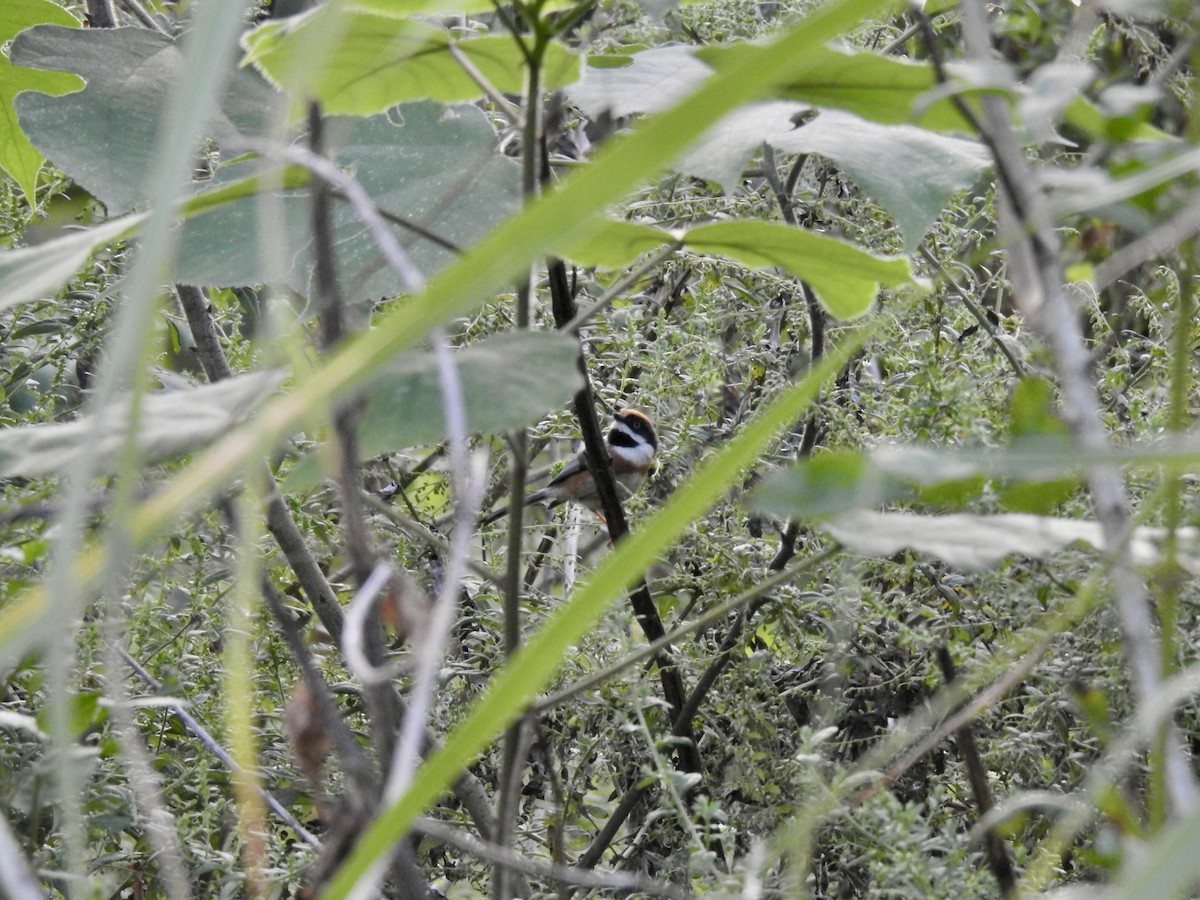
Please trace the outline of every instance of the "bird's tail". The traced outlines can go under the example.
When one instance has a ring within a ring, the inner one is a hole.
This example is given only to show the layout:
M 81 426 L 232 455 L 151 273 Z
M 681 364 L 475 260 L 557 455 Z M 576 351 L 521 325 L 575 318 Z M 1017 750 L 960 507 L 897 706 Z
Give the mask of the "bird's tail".
M 495 522 L 507 515 L 511 510 L 511 505 L 505 505 L 489 513 L 481 518 L 479 523 L 481 527 Z M 541 502 L 550 496 L 551 492 L 545 489 L 532 492 L 525 497 L 522 505 L 526 506 Z

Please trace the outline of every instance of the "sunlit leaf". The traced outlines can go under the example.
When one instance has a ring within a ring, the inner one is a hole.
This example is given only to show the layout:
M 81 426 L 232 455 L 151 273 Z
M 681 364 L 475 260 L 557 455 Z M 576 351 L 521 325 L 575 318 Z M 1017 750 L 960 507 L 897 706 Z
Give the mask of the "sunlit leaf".
M 879 257 L 849 243 L 801 229 L 757 220 L 737 220 L 701 225 L 685 230 L 669 231 L 652 226 L 625 222 L 610 222 L 596 226 L 590 234 L 561 248 L 564 255 L 583 265 L 615 267 L 627 263 L 640 254 L 665 244 L 677 244 L 697 253 L 724 256 L 752 268 L 779 267 L 808 282 L 826 309 L 838 318 L 852 318 L 865 313 L 881 288 L 917 284 L 906 259 Z
M 520 93 L 524 84 L 525 58 L 515 41 L 507 35 L 455 37 L 446 30 L 423 21 L 377 11 L 336 5 L 323 6 L 295 17 L 262 25 L 244 38 L 245 60 L 257 67 L 281 89 L 292 91 L 300 100 L 317 99 L 329 114 L 374 115 L 402 102 L 433 100 L 449 103 L 476 100 L 485 92 L 450 49 L 465 56 L 486 82 L 501 92 Z M 556 88 L 575 80 L 579 75 L 580 58 L 557 42 L 548 45 L 543 76 L 546 88 Z M 313 55 L 319 45 L 315 72 Z
M 0 167 L 14 179 L 31 203 L 34 195 L 37 175 L 44 157 L 30 142 L 18 124 L 13 106 L 14 99 L 20 91 L 31 90 L 50 95 L 57 95 L 81 88 L 84 84 L 78 77 L 63 73 L 39 71 L 13 66 L 4 55 L 0 55 Z M 5 44 L 24 28 L 43 23 L 71 26 L 76 24 L 75 19 L 59 5 L 49 0 L 9 0 L 0 7 L 0 45 Z

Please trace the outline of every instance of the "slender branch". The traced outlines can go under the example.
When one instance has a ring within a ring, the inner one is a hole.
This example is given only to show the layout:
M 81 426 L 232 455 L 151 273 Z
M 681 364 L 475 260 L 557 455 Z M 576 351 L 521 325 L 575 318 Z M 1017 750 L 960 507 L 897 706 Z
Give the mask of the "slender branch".
M 370 762 L 333 700 L 327 684 L 317 668 L 308 644 L 288 613 L 284 597 L 264 573 L 262 580 L 263 598 L 299 669 L 309 692 L 321 714 L 326 732 L 331 735 L 333 746 L 337 749 L 343 770 L 348 776 L 351 787 L 361 795 L 360 804 L 367 805 L 367 799 L 377 792 L 377 781 Z
M 296 576 L 302 590 L 327 633 L 336 641 L 340 640 L 343 627 L 343 612 L 337 597 L 290 512 L 284 499 L 276 487 L 273 475 L 264 470 L 262 476 L 268 488 L 266 518 L 267 528 Z M 197 356 L 209 381 L 214 383 L 231 377 L 233 373 L 223 349 L 204 294 L 197 288 L 179 285 L 176 291 L 197 348 Z
M 939 272 L 942 280 L 961 301 L 975 319 L 984 332 L 988 334 L 1018 377 L 1024 376 L 1028 368 L 1012 351 L 1002 339 L 985 312 L 953 277 L 923 242 L 919 247 L 919 252 L 924 259 Z
M 179 704 L 172 702 L 167 707 L 231 773 L 239 769 L 237 764 L 233 759 L 206 729 Z M 321 849 L 321 842 L 298 821 L 269 791 L 259 785 L 258 790 L 266 803 L 300 838 L 314 848 Z M 153 692 L 160 693 L 164 690 L 162 684 L 155 679 L 123 648 L 118 648 L 118 652 L 125 662 L 134 672 Z
M 1160 225 L 1128 244 L 1116 250 L 1112 255 L 1096 266 L 1091 280 L 1097 293 L 1101 292 L 1133 269 L 1164 254 L 1200 231 L 1200 199 L 1194 199 Z
M 154 862 L 164 894 L 173 900 L 186 900 L 191 897 L 190 882 L 178 838 L 175 820 L 162 801 L 162 779 L 159 772 L 155 769 L 133 714 L 125 678 L 121 670 L 123 636 L 121 632 L 118 605 L 113 598 L 107 598 L 103 639 L 103 660 L 109 676 L 106 682 L 106 692 L 113 703 L 110 710 L 114 735 L 120 746 L 120 759 L 127 770 L 128 782 L 143 820 L 149 842 L 154 851 Z
M 968 721 L 956 730 L 956 737 L 959 753 L 967 770 L 969 783 L 981 817 L 985 817 L 994 805 L 986 771 L 973 735 L 971 725 Z M 998 884 L 1002 898 L 1015 898 L 1017 894 L 1016 878 L 1005 842 L 995 827 L 986 830 L 984 839 L 988 858 L 988 863 Z M 956 679 L 955 668 L 948 649 L 942 645 L 937 648 L 937 660 L 947 685 Z
M 596 414 L 594 397 L 581 345 L 577 365 L 583 376 L 584 386 L 574 397 L 573 407 L 580 425 L 589 469 L 593 475 L 610 535 L 615 544 L 629 532 L 602 432 Z M 678 719 L 687 695 L 680 672 L 670 647 L 662 647 L 657 658 L 664 697 L 668 702 L 670 722 L 675 723 Z M 548 271 L 554 317 L 557 325 L 563 327 L 575 317 L 576 307 L 567 282 L 565 266 L 561 260 L 552 259 Z M 631 589 L 630 601 L 639 624 L 648 641 L 656 641 L 664 636 L 665 630 L 644 578 Z M 689 721 L 679 723 L 676 734 L 684 739 L 678 748 L 681 765 L 689 772 L 702 772 L 702 765 Z
M 509 434 L 512 463 L 509 474 L 509 511 L 503 602 L 505 657 L 511 657 L 519 648 L 521 640 L 522 558 L 525 481 L 527 476 L 529 435 L 525 427 Z M 521 125 L 522 195 L 527 205 L 537 197 L 541 187 L 539 157 L 543 150 L 542 132 L 544 121 L 541 91 L 541 79 L 544 43 L 536 40 L 526 71 L 523 115 L 510 116 L 510 121 Z M 507 727 L 503 738 L 496 804 L 496 846 L 503 848 L 512 847 L 516 828 L 521 780 L 532 732 L 525 717 Z M 515 329 L 526 332 L 531 325 L 534 290 L 532 271 L 527 270 L 515 293 Z M 506 900 L 513 892 L 512 874 L 506 866 L 496 865 L 490 892 L 494 900 Z
M 557 881 L 573 887 L 628 892 L 682 900 L 692 895 L 672 885 L 653 881 L 641 875 L 618 872 L 597 872 L 589 868 L 579 868 L 555 864 L 545 864 L 530 859 L 509 848 L 478 840 L 445 823 L 422 816 L 414 822 L 413 830 L 497 866 L 547 882 Z

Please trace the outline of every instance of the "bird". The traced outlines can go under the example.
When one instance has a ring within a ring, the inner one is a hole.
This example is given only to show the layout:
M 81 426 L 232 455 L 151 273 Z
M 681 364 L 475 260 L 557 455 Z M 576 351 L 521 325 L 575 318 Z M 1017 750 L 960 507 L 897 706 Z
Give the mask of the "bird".
M 657 437 L 652 419 L 640 409 L 623 408 L 616 413 L 606 437 L 606 444 L 610 457 L 614 476 L 619 486 L 629 492 L 636 490 L 646 479 L 657 450 Z M 527 495 L 522 504 L 527 505 L 548 501 L 551 508 L 567 502 L 578 503 L 595 512 L 600 512 L 600 500 L 593 475 L 587 464 L 586 451 L 581 451 L 544 487 Z M 494 522 L 510 512 L 510 507 L 505 506 L 490 513 L 480 521 L 484 525 Z

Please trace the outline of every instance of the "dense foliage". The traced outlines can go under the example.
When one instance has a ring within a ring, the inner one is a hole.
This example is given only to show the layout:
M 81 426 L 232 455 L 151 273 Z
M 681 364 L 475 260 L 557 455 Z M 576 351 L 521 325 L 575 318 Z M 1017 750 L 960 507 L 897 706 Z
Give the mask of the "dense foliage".
M 0 894 L 39 896 L 494 896 L 982 897 L 1047 891 L 1178 897 L 1200 884 L 1196 635 L 1195 392 L 1195 12 L 1188 3 L 926 2 L 922 11 L 879 0 L 664 3 L 587 0 L 270 3 L 7 0 L 0 14 L 0 223 Z M 621 496 L 598 467 L 603 520 L 578 506 L 518 509 L 526 490 L 578 449 L 604 464 L 601 425 L 629 405 L 657 422 L 657 466 L 640 492 Z M 510 516 L 481 525 L 481 512 L 512 503 Z

